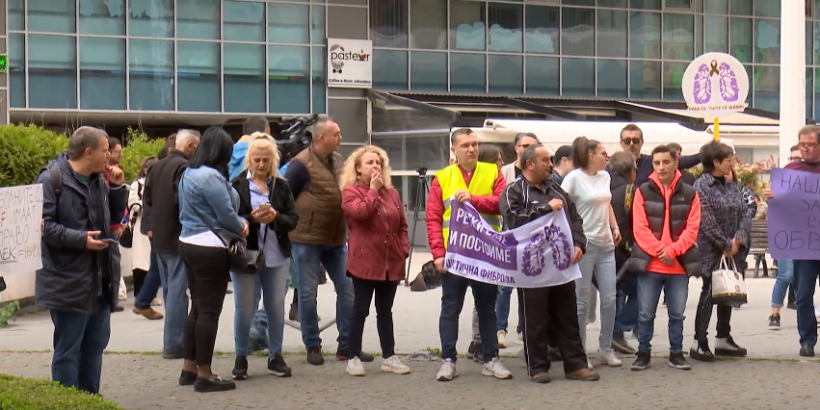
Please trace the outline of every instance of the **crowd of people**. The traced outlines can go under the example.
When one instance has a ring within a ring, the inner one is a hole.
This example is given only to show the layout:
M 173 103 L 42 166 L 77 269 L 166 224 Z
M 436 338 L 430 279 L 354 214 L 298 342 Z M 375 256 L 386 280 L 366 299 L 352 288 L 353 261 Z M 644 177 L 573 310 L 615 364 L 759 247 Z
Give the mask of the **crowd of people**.
M 224 129 L 214 126 L 202 133 L 184 128 L 171 137 L 156 158 L 146 158 L 136 180 L 127 187 L 122 171 L 111 162 L 123 145 L 95 127 L 81 127 L 71 136 L 68 151 L 49 164 L 38 177 L 44 191 L 43 267 L 36 275 L 36 305 L 50 310 L 55 329 L 52 376 L 57 382 L 98 394 L 103 353 L 110 335 L 110 313 L 118 310 L 121 277 L 119 237 L 127 226 L 134 231 L 132 254 L 136 296 L 133 312 L 151 320 L 164 319 L 163 358 L 183 360 L 178 382 L 199 392 L 227 391 L 254 373 L 246 359 L 254 349 L 268 348 L 267 373 L 288 378 L 294 373 L 282 356 L 287 288 L 294 287 L 294 301 L 309 365 L 324 364 L 316 299 L 325 271 L 336 293 L 337 359 L 347 361 L 346 373 L 362 377 L 375 356 L 362 350 L 362 333 L 373 303 L 381 346 L 380 371 L 406 375 L 411 369 L 396 356 L 392 307 L 411 250 L 403 202 L 392 184 L 389 155 L 377 146 L 363 146 L 344 159 L 337 151 L 343 138 L 339 125 L 328 117 L 315 123 L 311 145 L 284 163 L 264 117 L 248 119 L 244 135 L 236 145 Z M 482 365 L 481 374 L 503 380 L 514 377 L 499 358 L 499 346 L 505 348 L 512 290 L 447 272 L 444 265 L 453 201 L 469 202 L 496 231 L 516 228 L 552 212 L 563 212 L 572 230 L 572 263 L 579 266 L 582 278 L 555 287 L 516 289 L 519 310 L 516 332 L 523 343 L 528 376 L 537 383 L 548 383 L 551 363 L 562 362 L 567 379 L 589 381 L 600 379 L 586 350 L 586 326 L 595 314 L 602 326 L 594 359 L 598 365 L 621 367 L 623 357 L 635 356 L 632 371 L 650 367 L 655 316 L 661 303 L 667 306 L 670 349 L 668 365 L 679 370 L 692 368 L 683 354 L 683 326 L 690 277 L 702 279 L 690 358 L 708 363 L 718 355 L 742 357 L 748 353 L 731 336 L 731 305 L 718 304 L 714 353 L 707 334 L 713 309 L 711 274 L 729 260 L 744 274 L 750 245 L 751 222 L 760 199 L 734 175 L 734 149 L 716 140 L 703 146 L 698 154 L 683 157 L 677 144 L 655 146 L 649 155 L 642 154 L 644 139 L 639 127 L 630 124 L 620 131 L 621 151 L 610 156 L 601 142 L 582 137 L 552 152 L 532 133 L 519 134 L 514 140 L 515 160 L 506 164 L 498 147 L 480 144 L 474 131 L 463 127 L 451 133 L 451 164 L 435 173 L 426 204 L 427 235 L 434 266 L 441 276 L 441 311 L 439 321 L 442 365 L 435 379 L 447 382 L 457 377 L 458 324 L 468 287 L 474 296 L 472 339 L 466 355 Z M 817 337 L 812 301 L 818 269 L 815 261 L 780 261 L 770 320 L 777 319 L 789 283 L 793 276 L 802 356 L 812 356 Z M 218 376 L 211 367 L 219 320 L 231 281 L 233 285 L 235 361 L 231 380 Z M 801 155 L 786 167 L 815 173 L 820 159 L 817 126 L 802 128 L 797 147 Z M 259 259 L 257 269 L 238 269 L 233 260 L 245 248 Z M 703 175 L 696 179 L 686 169 L 702 163 Z M 161 288 L 165 316 L 153 309 Z M 626 331 L 637 335 L 637 349 L 625 340 Z

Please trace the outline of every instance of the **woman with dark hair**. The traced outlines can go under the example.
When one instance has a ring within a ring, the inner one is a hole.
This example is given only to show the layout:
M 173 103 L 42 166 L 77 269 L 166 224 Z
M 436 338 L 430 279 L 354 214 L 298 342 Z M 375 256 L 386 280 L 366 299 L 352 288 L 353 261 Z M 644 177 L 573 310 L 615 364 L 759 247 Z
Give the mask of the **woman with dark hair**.
M 616 263 L 613 249 L 620 241 L 621 237 L 616 217 L 611 202 L 611 177 L 605 170 L 609 158 L 604 147 L 600 142 L 581 137 L 575 139 L 572 145 L 572 153 L 573 163 L 576 168 L 565 176 L 561 186 L 569 196 L 583 220 L 583 227 L 588 243 L 583 257 L 578 264 L 583 277 L 576 281 L 576 292 L 578 317 L 581 336 L 584 346 L 586 346 L 586 329 L 590 308 L 590 298 L 593 276 L 601 297 L 600 309 L 601 327 L 599 343 L 598 361 L 612 367 L 618 367 L 622 364 L 611 347 L 615 322 L 616 308 Z
M 502 150 L 498 146 L 491 144 L 480 144 L 479 147 L 478 161 L 486 163 L 491 163 L 497 165 L 499 169 L 504 165 L 503 158 Z
M 723 257 L 731 258 L 742 275 L 746 271 L 743 256 L 747 251 L 751 227 L 752 213 L 743 194 L 742 188 L 731 179 L 733 167 L 733 151 L 731 147 L 716 140 L 703 146 L 700 151 L 704 172 L 694 185 L 701 202 L 702 216 L 697 245 L 702 261 L 703 284 L 695 320 L 695 345 L 690 348 L 690 356 L 696 360 L 710 362 L 715 360 L 715 354 L 719 355 L 739 357 L 746 356 L 747 350 L 736 344 L 730 334 L 731 306 L 717 305 L 717 330 L 714 355 L 710 349 L 707 337 L 709 324 L 713 308 L 711 284 L 711 273 L 719 268 Z
M 208 392 L 232 390 L 236 388 L 233 381 L 224 380 L 212 372 L 211 366 L 219 321 L 229 280 L 229 257 L 226 243 L 221 237 L 233 235 L 244 238 L 248 236 L 249 230 L 247 221 L 238 215 L 239 196 L 227 179 L 233 144 L 230 135 L 220 127 L 211 127 L 203 134 L 199 145 L 179 183 L 179 202 L 181 230 L 179 241 L 179 253 L 185 264 L 192 303 L 184 335 L 184 363 L 179 381 L 180 385 L 194 385 L 196 392 Z

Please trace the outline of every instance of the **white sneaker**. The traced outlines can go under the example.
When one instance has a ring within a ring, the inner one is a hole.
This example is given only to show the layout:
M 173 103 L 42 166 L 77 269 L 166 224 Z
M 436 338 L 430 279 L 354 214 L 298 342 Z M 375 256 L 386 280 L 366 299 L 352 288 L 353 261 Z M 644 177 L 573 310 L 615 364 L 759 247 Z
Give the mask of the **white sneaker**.
M 512 375 L 510 371 L 506 368 L 500 360 L 496 357 L 491 360 L 491 361 L 484 364 L 482 370 L 482 375 L 487 376 L 491 376 L 500 379 L 511 379 Z
M 599 350 L 598 355 L 598 360 L 603 364 L 605 364 L 611 367 L 620 367 L 622 364 L 621 360 L 618 358 L 612 348 L 608 348 L 604 350 Z
M 441 368 L 437 374 L 437 381 L 451 381 L 458 376 L 456 365 L 451 359 L 446 359 L 442 364 Z
M 401 362 L 398 356 L 395 355 L 383 360 L 381 366 L 381 370 L 384 372 L 388 372 L 401 375 L 410 373 L 410 368 Z
M 506 337 L 507 331 L 503 330 L 497 332 L 498 347 L 501 348 L 506 348 Z
M 346 371 L 349 375 L 354 376 L 365 376 L 365 369 L 364 369 L 361 361 L 357 356 L 348 360 L 348 365 L 347 363 Z

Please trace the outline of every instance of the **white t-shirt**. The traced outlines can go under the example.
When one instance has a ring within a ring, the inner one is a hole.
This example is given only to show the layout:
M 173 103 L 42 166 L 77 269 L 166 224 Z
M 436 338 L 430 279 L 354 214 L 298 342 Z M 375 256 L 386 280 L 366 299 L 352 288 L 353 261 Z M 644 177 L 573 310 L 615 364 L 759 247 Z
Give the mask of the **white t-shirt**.
M 565 176 L 561 185 L 562 189 L 568 193 L 583 221 L 584 232 L 587 237 L 588 242 L 598 246 L 614 245 L 609 218 L 610 214 L 611 199 L 610 182 L 612 177 L 605 171 L 600 171 L 595 175 L 589 175 L 580 169 L 575 169 Z

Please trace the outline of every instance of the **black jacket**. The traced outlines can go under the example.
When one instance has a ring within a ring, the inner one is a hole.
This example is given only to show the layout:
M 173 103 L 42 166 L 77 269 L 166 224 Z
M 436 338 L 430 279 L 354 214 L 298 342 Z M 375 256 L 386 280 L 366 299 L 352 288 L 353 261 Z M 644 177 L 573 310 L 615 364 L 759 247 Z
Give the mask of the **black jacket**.
M 574 245 L 585 252 L 587 247 L 587 239 L 584 233 L 582 220 L 568 194 L 558 185 L 549 179 L 542 187 L 537 187 L 530 183 L 522 176 L 506 187 L 499 200 L 499 209 L 505 225 L 509 229 L 514 229 L 553 211 L 547 203 L 555 198 L 563 200 L 565 205 L 563 209 L 569 222 L 572 233 Z
M 626 199 L 627 189 L 634 190 L 634 186 L 629 184 L 621 175 L 611 174 L 611 193 L 612 195 L 611 202 L 622 238 L 621 242 L 616 246 L 616 254 L 620 252 L 627 252 L 634 242 L 632 232 L 631 202 L 626 206 Z
M 269 179 L 267 183 L 269 195 L 268 199 L 273 209 L 277 211 L 277 216 L 272 226 L 268 227 L 268 240 L 272 240 L 275 234 L 284 257 L 291 257 L 291 243 L 287 234 L 296 228 L 299 218 L 296 212 L 295 201 L 286 180 L 277 177 Z M 260 229 L 261 224 L 253 222 L 251 213 L 254 209 L 251 204 L 250 182 L 245 171 L 232 181 L 232 185 L 239 195 L 240 199 L 238 214 L 249 222 L 249 233 L 247 239 L 247 248 L 253 250 L 258 249 L 259 240 L 257 236 L 265 234 Z
M 151 207 L 144 201 L 145 190 L 145 186 L 143 185 L 143 190 L 142 195 L 140 198 L 142 201 L 142 205 L 140 213 L 140 218 L 142 218 L 142 223 L 140 229 L 140 233 L 147 236 L 149 231 L 153 231 L 153 216 Z M 149 178 L 147 174 L 142 184 L 145 184 L 146 184 Z
M 183 152 L 174 149 L 170 154 L 155 164 L 151 171 L 151 177 L 146 180 L 143 202 L 151 209 L 152 227 L 152 248 L 156 253 L 178 254 L 178 242 L 182 226 L 179 219 L 179 200 L 178 193 L 179 181 L 183 173 L 188 166 L 188 158 Z
M 120 223 L 127 206 L 128 190 L 124 185 L 109 185 L 101 174 L 93 175 L 88 187 L 78 179 L 68 161 L 67 154 L 63 153 L 57 159 L 62 184 L 60 198 L 56 195 L 51 172 L 44 167 L 36 181 L 43 186 L 43 221 L 44 227 L 41 244 L 42 268 L 36 272 L 35 301 L 38 307 L 55 310 L 63 310 L 93 314 L 98 313 L 98 296 L 107 300 L 113 313 L 117 305 L 120 276 L 120 255 L 118 246 L 110 246 L 102 251 L 93 251 L 86 249 L 87 231 L 101 231 L 100 238 L 111 238 L 110 226 Z

